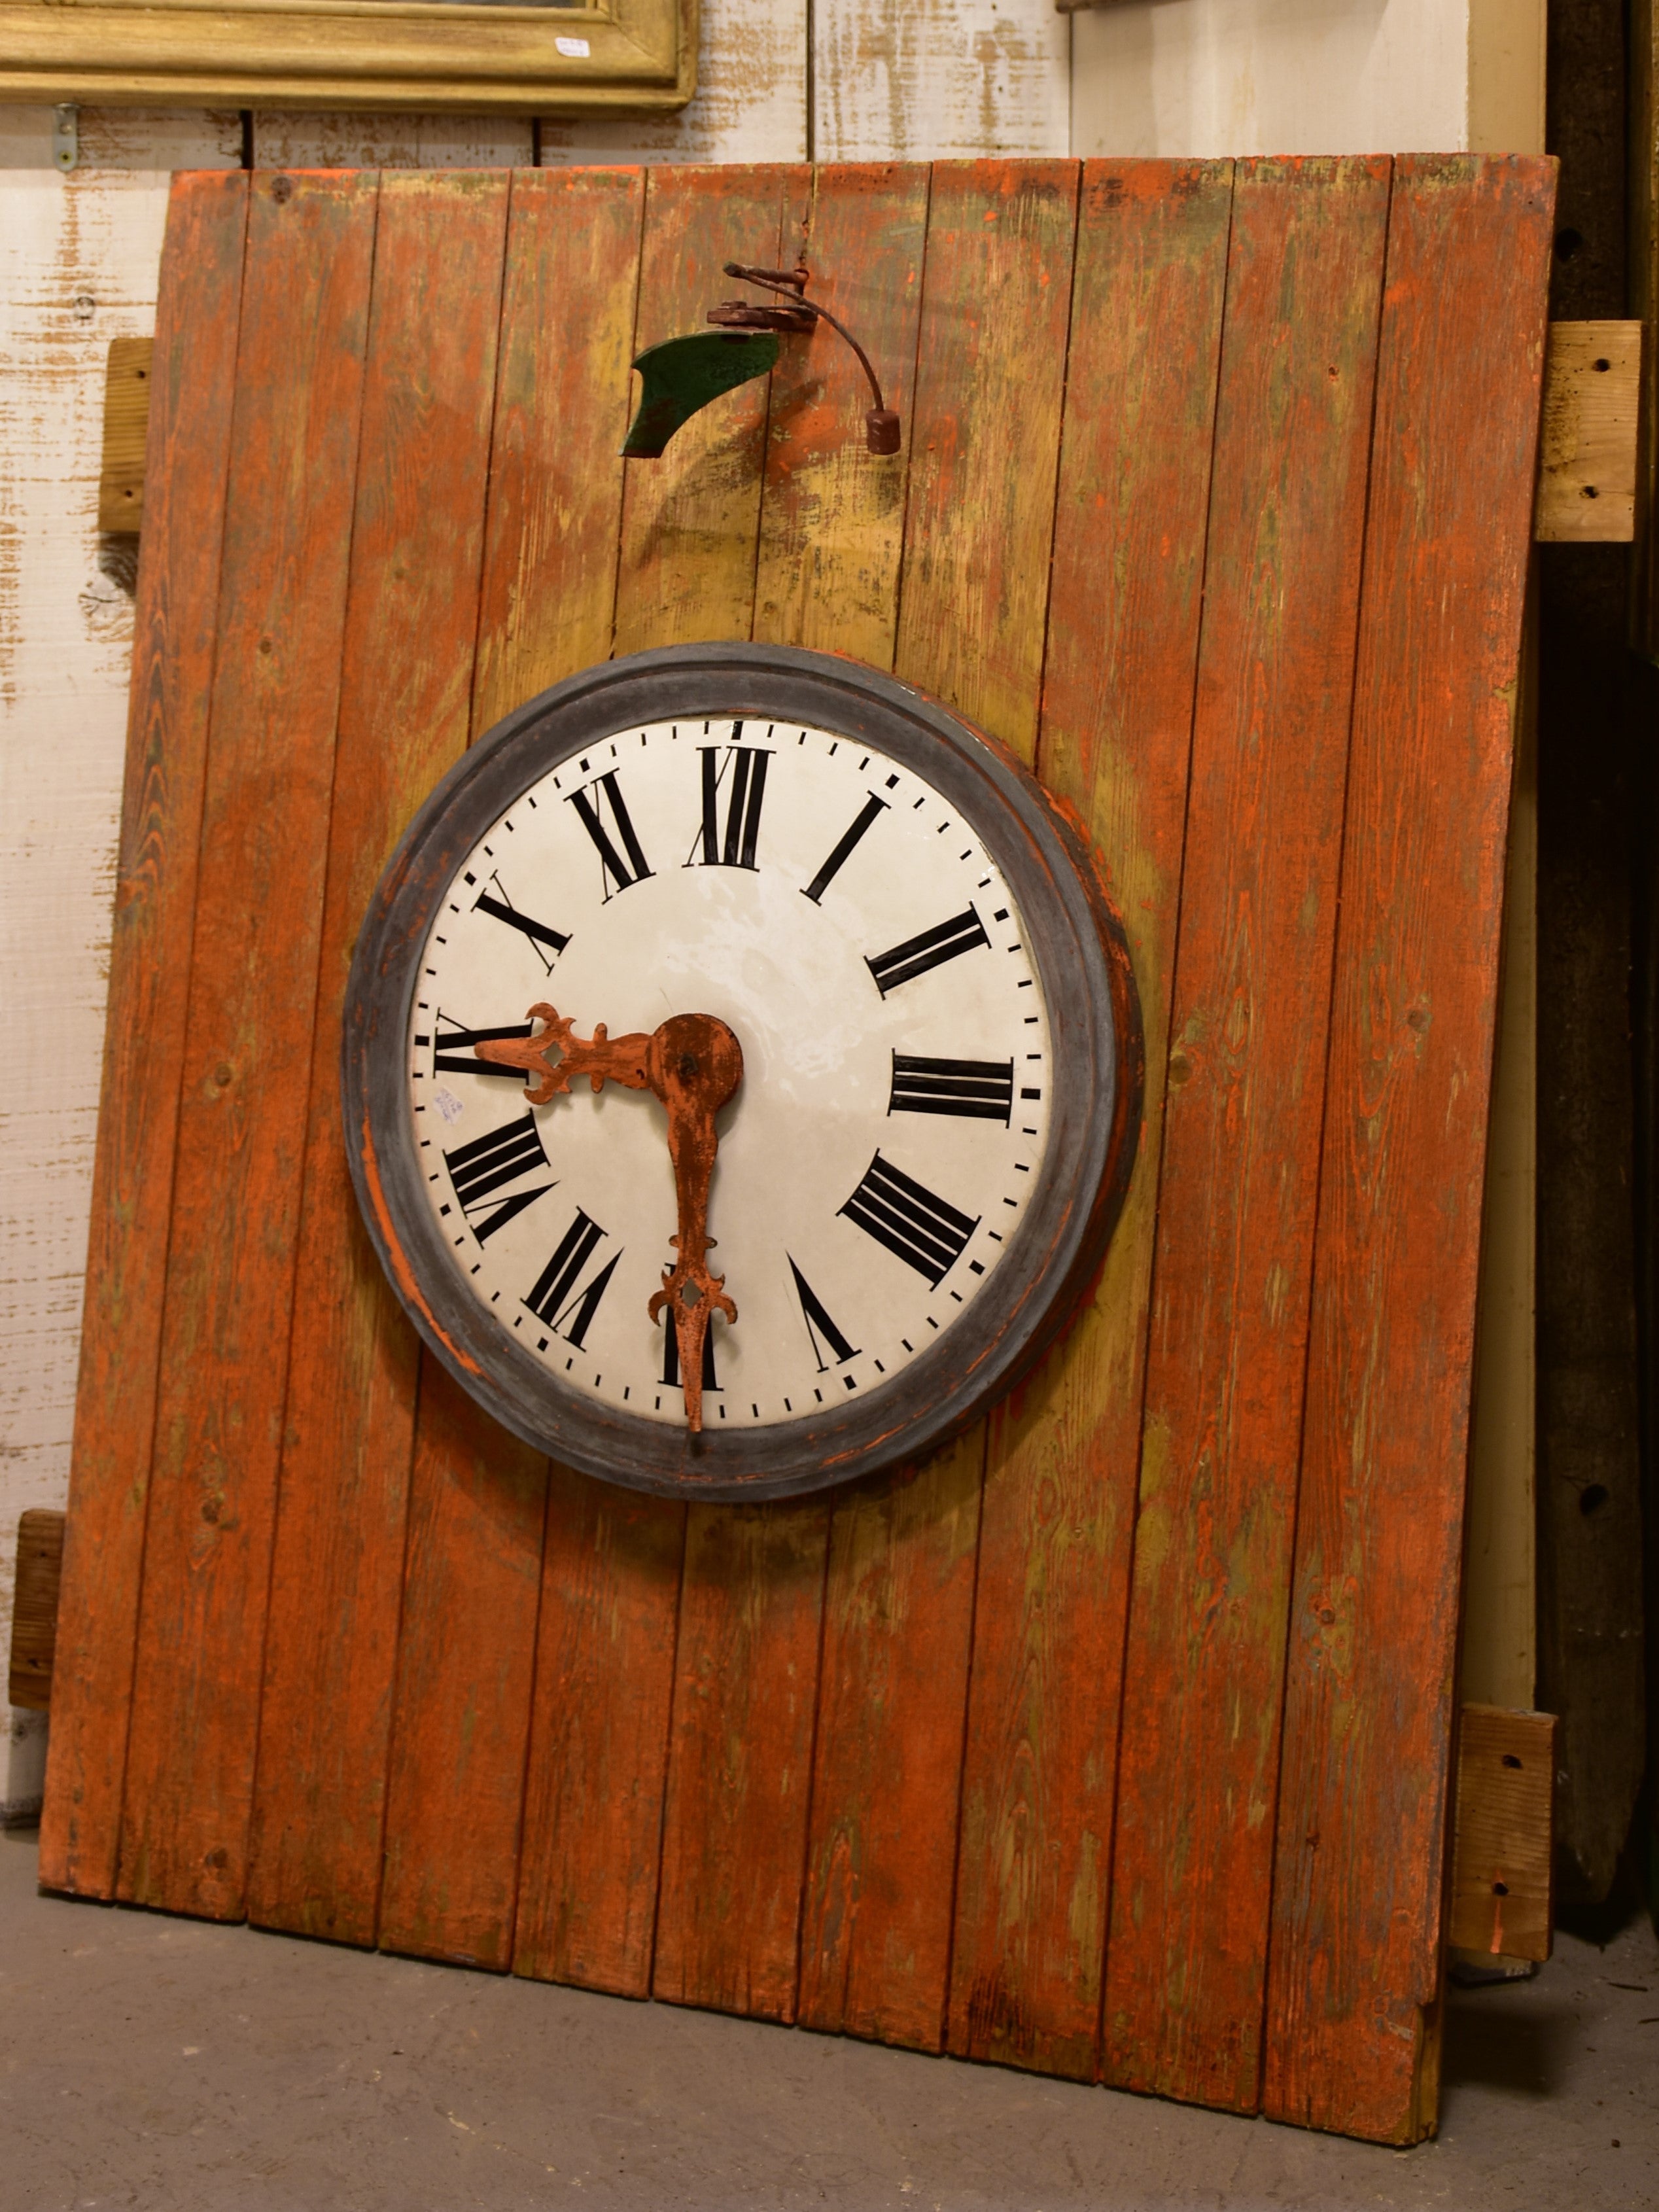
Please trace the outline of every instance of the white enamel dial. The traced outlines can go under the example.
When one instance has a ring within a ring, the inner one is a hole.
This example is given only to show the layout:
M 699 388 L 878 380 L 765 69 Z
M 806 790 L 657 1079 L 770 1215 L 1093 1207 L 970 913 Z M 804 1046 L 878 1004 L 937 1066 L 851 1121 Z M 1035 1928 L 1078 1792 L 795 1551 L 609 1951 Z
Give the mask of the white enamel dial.
M 739 1316 L 712 1322 L 703 1418 L 712 1430 L 787 1424 L 884 1386 L 948 1331 L 995 1274 L 1037 1183 L 1050 1125 L 1049 1018 L 1014 896 L 981 842 L 927 781 L 860 742 L 794 723 L 695 720 L 629 727 L 533 783 L 483 836 L 449 881 L 421 952 L 407 1041 L 408 1106 L 425 1195 L 458 1275 L 497 1323 L 566 1384 L 605 1407 L 678 1426 L 686 1420 L 672 1330 L 647 1316 L 672 1253 L 677 1200 L 663 1106 L 649 1093 L 577 1082 L 544 1106 L 527 1103 L 524 1076 L 478 1060 L 479 1036 L 528 1035 L 532 1005 L 549 1003 L 583 1036 L 652 1031 L 672 1015 L 717 1015 L 741 1043 L 744 1079 L 722 1113 L 708 1210 L 710 1260 Z

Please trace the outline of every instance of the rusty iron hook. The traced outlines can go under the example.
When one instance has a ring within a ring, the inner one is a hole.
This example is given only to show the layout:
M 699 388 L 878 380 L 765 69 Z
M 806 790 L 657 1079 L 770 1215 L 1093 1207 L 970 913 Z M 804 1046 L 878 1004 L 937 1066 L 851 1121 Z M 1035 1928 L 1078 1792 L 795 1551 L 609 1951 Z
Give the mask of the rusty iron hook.
M 875 402 L 866 416 L 866 445 L 873 454 L 894 454 L 900 450 L 900 417 L 886 406 L 878 378 L 866 349 L 840 319 L 826 307 L 803 296 L 811 275 L 804 264 L 791 270 L 771 270 L 730 262 L 723 264 L 723 273 L 782 295 L 786 304 L 764 305 L 738 300 L 724 301 L 709 312 L 706 320 L 725 328 L 783 331 L 810 331 L 820 319 L 829 323 L 849 345 L 864 369 Z

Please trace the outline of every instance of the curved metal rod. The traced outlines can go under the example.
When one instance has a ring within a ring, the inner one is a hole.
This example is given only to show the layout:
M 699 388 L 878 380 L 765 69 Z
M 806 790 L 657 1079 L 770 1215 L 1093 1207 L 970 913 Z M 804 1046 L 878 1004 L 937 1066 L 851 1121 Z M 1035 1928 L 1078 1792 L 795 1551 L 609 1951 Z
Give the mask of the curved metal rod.
M 865 349 L 839 317 L 819 302 L 804 297 L 810 273 L 803 267 L 794 271 L 770 271 L 733 263 L 723 264 L 723 273 L 787 296 L 794 305 L 831 325 L 854 350 L 867 378 L 874 402 L 874 412 L 885 416 L 889 412 L 878 375 Z

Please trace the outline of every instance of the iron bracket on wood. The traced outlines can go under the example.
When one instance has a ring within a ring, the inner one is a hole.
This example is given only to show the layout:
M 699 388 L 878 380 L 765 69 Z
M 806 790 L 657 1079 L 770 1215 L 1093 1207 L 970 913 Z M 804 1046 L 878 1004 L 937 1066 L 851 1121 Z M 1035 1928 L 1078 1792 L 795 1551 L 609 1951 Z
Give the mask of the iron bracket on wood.
M 724 274 L 781 295 L 784 304 L 770 306 L 738 300 L 724 301 L 709 312 L 706 320 L 726 329 L 810 333 L 820 319 L 829 324 L 845 340 L 857 357 L 868 380 L 873 402 L 865 416 L 866 444 L 872 454 L 890 455 L 900 451 L 901 426 L 898 414 L 887 407 L 876 371 L 866 350 L 842 320 L 825 307 L 804 296 L 811 273 L 803 263 L 792 270 L 773 270 L 729 262 L 722 265 Z

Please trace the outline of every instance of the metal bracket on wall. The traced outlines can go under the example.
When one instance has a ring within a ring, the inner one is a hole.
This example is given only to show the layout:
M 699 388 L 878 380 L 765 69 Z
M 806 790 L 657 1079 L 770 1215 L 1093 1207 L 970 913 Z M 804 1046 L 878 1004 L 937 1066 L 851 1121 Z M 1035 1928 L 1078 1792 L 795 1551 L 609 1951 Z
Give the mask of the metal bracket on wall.
M 52 143 L 53 164 L 65 173 L 74 171 L 78 165 L 79 155 L 78 136 L 78 106 L 72 102 L 54 106 Z

